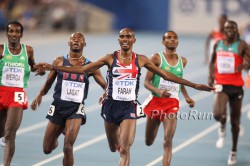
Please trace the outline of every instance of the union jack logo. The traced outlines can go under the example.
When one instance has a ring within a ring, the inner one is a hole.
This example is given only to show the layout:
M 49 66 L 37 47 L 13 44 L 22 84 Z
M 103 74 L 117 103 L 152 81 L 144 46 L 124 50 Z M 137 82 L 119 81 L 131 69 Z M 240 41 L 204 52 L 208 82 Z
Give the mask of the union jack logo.
M 117 78 L 118 80 L 126 78 L 136 78 L 138 73 L 138 69 L 133 60 L 132 63 L 128 66 L 125 65 L 120 63 L 118 59 L 116 63 L 117 65 L 117 66 L 113 68 L 113 74 L 116 75 L 120 75 Z

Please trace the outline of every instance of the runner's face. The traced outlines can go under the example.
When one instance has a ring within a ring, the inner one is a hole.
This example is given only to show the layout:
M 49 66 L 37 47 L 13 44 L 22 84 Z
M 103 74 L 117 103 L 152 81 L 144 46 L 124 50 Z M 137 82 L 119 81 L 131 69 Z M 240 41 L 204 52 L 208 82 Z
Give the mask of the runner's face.
M 127 52 L 128 50 L 132 49 L 132 47 L 135 42 L 135 38 L 134 34 L 131 30 L 125 29 L 120 31 L 118 41 L 122 50 Z
M 176 33 L 172 32 L 168 32 L 166 33 L 165 33 L 163 42 L 162 42 L 165 47 L 172 50 L 177 48 L 178 44 L 178 37 Z
M 13 24 L 11 24 L 8 26 L 8 30 L 6 34 L 8 39 L 9 43 L 11 43 L 15 44 L 20 42 L 20 38 L 22 37 L 21 27 L 17 25 Z
M 82 34 L 80 33 L 75 33 L 71 35 L 69 43 L 70 49 L 74 52 L 78 52 L 82 51 L 84 46 L 86 45 L 85 40 Z
M 231 22 L 227 22 L 224 24 L 224 28 L 225 34 L 227 39 L 234 39 L 237 35 L 238 33 L 237 32 L 238 30 L 236 24 L 235 24 Z

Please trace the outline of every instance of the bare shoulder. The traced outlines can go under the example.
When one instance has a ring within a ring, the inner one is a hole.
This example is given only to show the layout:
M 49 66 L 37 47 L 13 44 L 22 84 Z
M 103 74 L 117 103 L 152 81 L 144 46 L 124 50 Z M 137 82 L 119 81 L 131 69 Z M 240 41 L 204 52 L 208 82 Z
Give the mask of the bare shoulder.
M 142 62 L 141 61 L 145 62 L 149 60 L 149 59 L 146 55 L 138 54 L 137 53 L 138 61 Z
M 187 63 L 187 59 L 185 57 L 181 57 L 183 65 L 185 66 Z
M 245 42 L 247 41 L 241 40 L 240 41 L 240 46 L 245 47 L 249 47 L 249 45 Z
M 112 58 L 113 59 L 114 58 L 114 54 L 112 53 L 108 54 L 107 53 L 104 57 L 105 59 L 109 59 Z
M 113 64 L 114 58 L 114 54 L 112 53 L 108 54 L 107 54 L 98 60 L 99 61 L 102 63 L 106 64 L 107 65 L 111 66 L 112 62 Z
M 139 54 L 137 54 L 138 60 L 138 61 L 140 68 L 144 67 L 151 63 L 152 64 L 150 59 L 145 55 Z
M 55 58 L 54 59 L 52 64 L 54 65 L 61 66 L 63 65 L 63 56 L 60 56 Z
M 150 58 L 150 59 L 156 66 L 160 66 L 161 62 L 161 58 L 159 53 L 158 52 L 153 54 L 152 54 Z
M 33 47 L 28 45 L 26 45 L 26 48 L 27 52 L 33 51 Z
M 239 50 L 240 54 L 248 53 L 249 55 L 250 48 L 248 44 L 243 40 L 240 40 L 239 46 Z
M 32 47 L 28 45 L 26 45 L 26 50 L 29 57 L 30 58 L 32 58 L 34 56 L 34 52 Z

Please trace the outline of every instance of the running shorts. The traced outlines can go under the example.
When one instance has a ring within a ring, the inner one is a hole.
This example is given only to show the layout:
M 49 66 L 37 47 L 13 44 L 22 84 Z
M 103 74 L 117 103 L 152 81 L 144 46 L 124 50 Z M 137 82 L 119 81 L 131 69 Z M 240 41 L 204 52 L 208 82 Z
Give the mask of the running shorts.
M 83 104 L 67 101 L 57 100 L 55 99 L 52 103 L 50 107 L 47 116 L 45 117 L 51 121 L 51 122 L 64 127 L 67 119 L 72 119 L 81 118 L 82 120 L 82 124 L 83 126 L 86 122 L 86 114 L 84 110 L 84 106 Z
M 144 108 L 144 112 L 147 116 L 152 118 L 153 119 L 159 119 L 161 122 L 165 116 L 169 116 L 168 115 L 177 113 L 179 110 L 179 100 L 178 100 L 174 98 L 161 98 L 153 96 L 152 97 L 151 101 L 150 99 L 149 101 Z
M 23 108 L 23 110 L 27 109 L 28 108 L 28 104 L 27 95 L 23 88 L 11 87 L 4 86 L 0 86 L 0 110 L 7 110 L 9 108 L 14 107 Z
M 117 124 L 118 125 L 120 125 L 121 122 L 126 119 L 137 119 L 141 117 L 137 117 L 136 110 L 138 102 L 136 101 L 120 101 L 109 99 L 107 99 L 102 102 L 102 108 L 101 115 L 105 121 Z

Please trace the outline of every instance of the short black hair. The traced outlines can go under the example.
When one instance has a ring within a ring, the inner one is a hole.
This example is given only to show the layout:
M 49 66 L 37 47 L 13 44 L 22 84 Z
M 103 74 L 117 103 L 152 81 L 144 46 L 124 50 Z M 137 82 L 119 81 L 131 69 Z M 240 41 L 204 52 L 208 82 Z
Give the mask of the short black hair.
M 165 34 L 171 32 L 177 34 L 176 32 L 172 30 L 169 30 L 165 32 L 162 37 L 162 41 L 166 40 L 165 39 Z
M 8 23 L 6 27 L 6 31 L 7 33 L 9 29 L 9 25 L 13 24 L 21 27 L 21 32 L 23 35 L 23 25 L 19 22 L 15 20 L 8 22 Z

